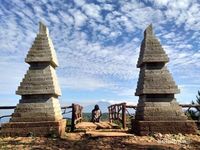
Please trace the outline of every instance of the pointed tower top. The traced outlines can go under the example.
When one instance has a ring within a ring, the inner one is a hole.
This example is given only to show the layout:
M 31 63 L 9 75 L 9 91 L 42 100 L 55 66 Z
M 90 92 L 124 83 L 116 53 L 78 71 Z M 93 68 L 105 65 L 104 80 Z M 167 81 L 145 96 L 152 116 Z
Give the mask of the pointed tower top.
M 59 66 L 58 65 L 58 63 L 56 53 L 51 39 L 49 35 L 49 31 L 47 27 L 41 22 L 39 24 L 39 34 L 38 32 L 37 36 L 34 41 L 32 46 L 29 51 L 25 60 L 27 63 L 42 62 L 49 62 L 55 67 Z
M 138 60 L 137 67 L 141 67 L 143 63 L 155 63 L 153 62 L 161 63 L 165 63 L 169 61 L 169 59 L 165 52 L 160 43 L 156 37 L 153 32 L 153 28 L 151 23 L 146 29 L 144 32 L 144 38 L 141 45 L 140 55 Z
M 149 36 L 153 36 L 154 35 L 153 31 L 153 27 L 151 23 L 145 30 L 144 33 L 144 37 Z
M 49 32 L 49 31 L 47 27 L 46 28 L 46 24 L 45 26 L 42 22 L 39 22 L 39 34 L 47 34 L 48 36 Z

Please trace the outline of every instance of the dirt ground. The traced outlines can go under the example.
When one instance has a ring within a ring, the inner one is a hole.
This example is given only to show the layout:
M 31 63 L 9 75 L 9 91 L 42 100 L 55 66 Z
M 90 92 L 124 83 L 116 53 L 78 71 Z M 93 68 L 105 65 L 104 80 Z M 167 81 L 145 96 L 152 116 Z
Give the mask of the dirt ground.
M 60 138 L 56 138 L 22 137 L 10 138 L 12 137 L 0 138 L 0 149 L 3 150 L 60 150 L 132 150 L 136 149 L 157 150 L 179 150 L 177 149 L 186 150 L 190 149 L 193 150 L 200 150 L 200 135 L 185 135 L 185 136 L 181 134 L 177 135 L 165 134 L 167 135 L 158 134 L 160 133 L 150 136 L 137 136 L 131 135 L 133 136 L 117 137 L 92 137 L 84 133 L 67 133 L 64 137 Z

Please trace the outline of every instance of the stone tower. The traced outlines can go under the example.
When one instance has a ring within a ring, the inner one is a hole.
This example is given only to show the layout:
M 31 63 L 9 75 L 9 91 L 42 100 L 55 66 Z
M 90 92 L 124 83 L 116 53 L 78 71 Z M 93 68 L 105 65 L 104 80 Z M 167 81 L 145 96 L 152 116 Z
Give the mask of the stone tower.
M 174 95 L 180 92 L 177 86 L 170 73 L 165 65 L 169 60 L 167 55 L 159 42 L 154 35 L 152 25 L 149 25 L 144 33 L 144 38 L 141 45 L 140 53 L 137 65 L 138 68 L 140 68 L 139 78 L 135 95 L 139 97 L 139 101 L 137 107 L 135 119 L 132 122 L 132 128 L 135 133 L 139 135 L 146 135 L 150 134 L 154 132 L 167 133 L 196 133 L 196 124 L 192 121 L 188 121 L 186 117 L 178 103 L 177 103 Z
M 55 69 L 58 65 L 57 57 L 49 33 L 48 28 L 44 24 L 40 23 L 39 26 L 39 32 L 32 46 L 29 51 L 25 60 L 30 66 L 28 70 L 16 92 L 16 94 L 21 95 L 21 99 L 17 105 L 15 110 L 11 117 L 10 122 L 2 125 L 2 134 L 8 136 L 26 136 L 29 134 L 33 134 L 36 136 L 46 136 L 49 134 L 55 134 L 60 137 L 65 131 L 65 127 L 66 123 L 62 118 L 61 108 L 59 102 L 58 97 L 61 93 L 56 74 Z

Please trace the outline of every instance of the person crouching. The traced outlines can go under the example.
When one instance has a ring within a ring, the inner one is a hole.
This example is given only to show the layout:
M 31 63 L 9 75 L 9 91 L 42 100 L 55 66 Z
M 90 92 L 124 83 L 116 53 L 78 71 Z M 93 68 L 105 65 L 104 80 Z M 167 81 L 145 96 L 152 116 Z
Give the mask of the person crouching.
M 92 117 L 91 122 L 96 123 L 94 122 L 99 122 L 100 120 L 101 114 L 102 116 L 101 110 L 100 110 L 98 105 L 95 105 L 93 110 L 92 111 Z

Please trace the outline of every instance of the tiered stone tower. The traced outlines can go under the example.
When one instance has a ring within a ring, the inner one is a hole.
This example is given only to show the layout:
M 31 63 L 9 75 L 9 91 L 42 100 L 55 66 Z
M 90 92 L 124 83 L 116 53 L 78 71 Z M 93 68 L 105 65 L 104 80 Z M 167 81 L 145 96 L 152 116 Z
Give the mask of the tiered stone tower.
M 192 121 L 188 121 L 187 118 L 183 112 L 182 109 L 176 101 L 174 95 L 180 92 L 170 73 L 165 65 L 169 60 L 169 59 L 165 52 L 160 43 L 156 38 L 153 33 L 152 25 L 149 25 L 144 33 L 144 38 L 141 45 L 141 48 L 137 66 L 140 70 L 139 78 L 137 87 L 135 95 L 139 96 L 139 100 L 135 118 L 132 123 L 132 128 L 135 133 L 139 135 L 146 135 L 150 134 L 154 132 L 167 133 L 196 133 L 196 124 Z
M 21 99 L 15 110 L 11 117 L 10 122 L 2 125 L 2 134 L 8 136 L 26 136 L 29 134 L 33 134 L 36 136 L 46 136 L 49 134 L 55 134 L 60 137 L 65 131 L 65 127 L 66 123 L 62 118 L 61 108 L 59 102 L 58 98 L 61 94 L 60 88 L 57 79 L 55 69 L 58 65 L 56 54 L 50 37 L 48 29 L 44 24 L 40 23 L 39 28 L 39 33 L 36 38 L 25 60 L 30 66 L 23 80 L 17 90 L 15 94 L 21 95 Z

